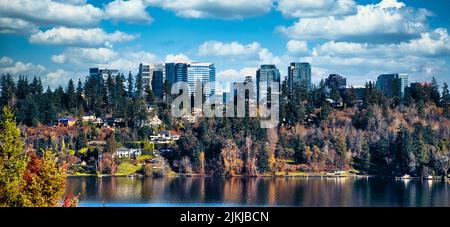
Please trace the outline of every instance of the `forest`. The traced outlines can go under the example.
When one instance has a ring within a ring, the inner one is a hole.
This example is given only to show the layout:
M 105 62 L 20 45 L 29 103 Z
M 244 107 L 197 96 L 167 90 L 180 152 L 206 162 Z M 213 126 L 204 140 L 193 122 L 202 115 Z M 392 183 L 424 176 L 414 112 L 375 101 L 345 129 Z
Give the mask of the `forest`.
M 450 95 L 447 83 L 440 87 L 434 78 L 430 85 L 406 89 L 404 96 L 385 97 L 370 81 L 366 85 L 364 100 L 358 101 L 352 89 L 342 92 L 335 88 L 327 88 L 323 81 L 309 89 L 305 84 L 296 84 L 291 93 L 284 82 L 281 86 L 280 107 L 280 125 L 273 129 L 260 129 L 258 118 L 199 118 L 193 123 L 170 116 L 170 101 L 174 98 L 169 92 L 170 85 L 165 82 L 163 98 L 155 97 L 150 86 L 144 86 L 139 75 L 134 76 L 130 73 L 127 78 L 122 74 L 108 77 L 104 80 L 87 76 L 85 81 L 71 81 L 55 89 L 43 88 L 39 76 L 29 80 L 27 76 L 19 76 L 15 81 L 12 75 L 2 75 L 0 81 L 0 106 L 12 106 L 27 146 L 32 147 L 38 151 L 51 149 L 63 162 L 80 169 L 80 163 L 86 163 L 84 169 L 91 168 L 90 172 L 113 173 L 121 160 L 112 157 L 118 146 L 140 147 L 149 152 L 156 152 L 163 157 L 171 171 L 183 174 L 204 174 L 218 176 L 255 175 L 281 175 L 292 173 L 346 170 L 362 174 L 399 176 L 405 174 L 416 176 L 447 176 L 450 165 Z M 75 127 L 62 128 L 54 127 L 57 117 L 72 116 L 80 118 L 85 115 L 94 115 L 98 117 L 119 117 L 125 119 L 125 126 L 117 129 L 101 128 L 88 124 L 79 124 Z M 163 129 L 180 132 L 181 136 L 178 141 L 163 145 L 155 145 L 148 141 L 149 134 Z M 158 127 L 150 127 L 141 123 L 156 115 L 162 122 Z M 343 105 L 339 107 L 332 106 L 326 99 L 341 100 Z M 153 111 L 148 111 L 148 106 L 153 107 Z M 100 154 L 104 158 L 98 163 Z M 99 140 L 101 145 L 95 145 Z

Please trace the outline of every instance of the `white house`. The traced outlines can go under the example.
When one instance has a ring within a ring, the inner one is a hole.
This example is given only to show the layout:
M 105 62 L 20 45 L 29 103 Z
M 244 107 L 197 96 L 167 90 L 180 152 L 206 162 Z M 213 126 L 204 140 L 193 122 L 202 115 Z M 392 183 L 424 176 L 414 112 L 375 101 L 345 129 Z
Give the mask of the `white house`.
M 119 158 L 130 157 L 137 157 L 142 155 L 142 149 L 138 148 L 140 149 L 129 148 L 121 147 L 117 149 L 115 156 Z

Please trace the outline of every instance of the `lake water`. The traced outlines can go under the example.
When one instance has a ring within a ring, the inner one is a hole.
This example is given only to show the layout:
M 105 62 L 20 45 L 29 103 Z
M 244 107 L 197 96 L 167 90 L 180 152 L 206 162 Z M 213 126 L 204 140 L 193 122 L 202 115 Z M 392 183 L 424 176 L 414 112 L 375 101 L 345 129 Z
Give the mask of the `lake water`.
M 437 181 L 417 180 L 397 180 L 389 178 L 304 178 L 284 177 L 272 178 L 268 177 L 248 178 L 237 178 L 189 177 L 152 178 L 137 179 L 124 177 L 68 177 L 67 182 L 67 192 L 74 194 L 80 193 L 80 206 L 287 206 L 322 207 L 386 206 L 450 206 L 450 183 Z

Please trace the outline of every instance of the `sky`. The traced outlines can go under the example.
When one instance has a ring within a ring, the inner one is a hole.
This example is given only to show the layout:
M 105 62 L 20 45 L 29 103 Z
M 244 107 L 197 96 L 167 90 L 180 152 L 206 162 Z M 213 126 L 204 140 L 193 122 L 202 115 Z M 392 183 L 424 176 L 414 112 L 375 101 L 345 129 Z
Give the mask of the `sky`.
M 0 0 L 0 73 L 12 73 L 16 79 L 19 75 L 41 76 L 44 84 L 54 88 L 61 84 L 65 86 L 70 78 L 84 80 L 90 67 L 117 68 L 126 74 L 130 71 L 136 75 L 139 63 L 190 62 L 198 61 L 215 63 L 218 82 L 242 81 L 245 76 L 254 76 L 260 64 L 276 64 L 283 77 L 287 76 L 287 68 L 290 62 L 309 62 L 312 66 L 312 81 L 316 83 L 334 72 L 346 77 L 349 85 L 364 85 L 366 81 L 375 80 L 381 73 L 408 73 L 410 82 L 430 81 L 433 76 L 441 83 L 450 81 L 450 44 L 448 32 L 450 28 L 450 1 L 443 0 L 270 0 L 111 0 Z

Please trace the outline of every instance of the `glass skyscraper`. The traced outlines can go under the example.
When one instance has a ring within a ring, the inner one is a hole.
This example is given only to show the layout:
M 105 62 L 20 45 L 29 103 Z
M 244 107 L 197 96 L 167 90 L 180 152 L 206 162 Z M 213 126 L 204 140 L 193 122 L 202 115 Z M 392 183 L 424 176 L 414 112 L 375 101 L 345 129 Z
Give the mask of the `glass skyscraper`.
M 263 97 L 267 97 L 268 89 L 270 85 L 270 82 L 280 82 L 280 73 L 278 69 L 277 69 L 275 65 L 261 65 L 259 69 L 257 70 L 256 75 L 257 101 L 259 105 L 259 100 L 261 96 Z
M 385 96 L 391 97 L 395 96 L 397 94 L 401 96 L 399 97 L 404 97 L 405 91 L 408 86 L 408 74 L 383 74 L 377 77 L 376 85 L 377 89 L 381 91 Z
M 159 98 L 163 98 L 163 88 L 164 84 L 163 71 L 162 69 L 158 69 L 153 71 L 152 80 L 151 84 L 152 90 L 155 96 Z
M 209 82 L 215 82 L 215 68 L 214 64 L 210 63 L 192 63 L 188 65 L 187 70 L 187 81 L 189 85 L 190 93 L 190 95 L 194 93 L 197 85 L 197 81 L 200 81 L 204 88 L 203 91 L 207 98 L 215 94 L 215 88 L 214 86 L 210 86 Z
M 309 89 L 311 85 L 311 66 L 310 64 L 306 62 L 300 63 L 296 62 L 292 62 L 288 68 L 288 86 L 289 92 L 292 92 L 294 86 L 300 84 L 300 82 L 304 82 L 307 86 Z

